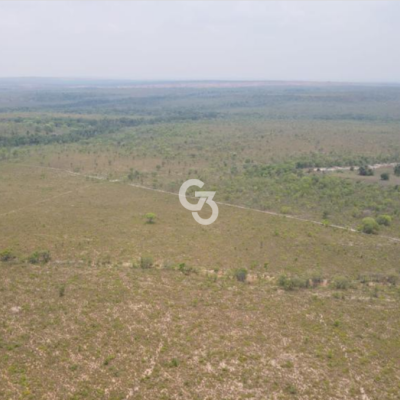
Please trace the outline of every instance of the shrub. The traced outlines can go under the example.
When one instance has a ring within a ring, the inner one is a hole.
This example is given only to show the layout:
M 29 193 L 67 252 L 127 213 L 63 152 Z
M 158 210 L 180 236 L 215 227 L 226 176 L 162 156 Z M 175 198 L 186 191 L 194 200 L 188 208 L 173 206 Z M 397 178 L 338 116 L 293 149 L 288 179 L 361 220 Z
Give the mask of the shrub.
M 301 278 L 296 276 L 292 277 L 288 277 L 285 275 L 281 275 L 278 279 L 278 285 L 288 291 L 293 290 L 296 288 L 308 288 L 310 284 L 308 279 Z
M 143 269 L 150 269 L 153 265 L 153 261 L 152 257 L 141 257 L 140 260 L 140 267 Z
M 28 262 L 32 264 L 38 264 L 39 262 L 39 252 L 35 251 L 37 252 L 32 253 L 28 258 Z
M 379 230 L 379 225 L 377 221 L 373 218 L 371 217 L 367 217 L 362 220 L 362 232 L 366 233 L 367 234 L 377 234 Z
M 374 298 L 379 298 L 379 291 L 378 287 L 375 286 L 372 291 L 371 297 L 372 296 Z
M 11 261 L 11 260 L 15 259 L 15 255 L 13 253 L 10 249 L 6 249 L 0 252 L 0 261 Z
M 292 214 L 292 210 L 291 208 L 287 206 L 282 206 L 280 210 L 281 214 L 286 214 L 284 215 Z
M 322 284 L 323 280 L 324 280 L 322 276 L 318 274 L 316 274 L 311 277 L 311 281 L 314 287 L 315 286 Z
M 296 288 L 308 288 L 310 285 L 309 279 L 305 278 L 301 278 L 296 276 L 292 278 L 291 278 L 293 286 Z
M 387 281 L 390 285 L 395 286 L 396 286 L 398 280 L 398 276 L 394 275 L 390 275 L 387 277 Z
M 179 360 L 175 358 L 174 358 L 170 361 L 169 366 L 169 367 L 174 368 L 178 367 L 179 365 Z
M 183 273 L 183 274 L 188 275 L 192 273 L 196 273 L 198 271 L 192 267 L 188 266 L 184 263 L 180 263 L 178 267 L 178 270 Z
M 146 220 L 147 220 L 146 222 L 147 224 L 151 224 L 155 223 L 156 215 L 157 214 L 151 213 L 147 213 L 145 216 Z
M 389 173 L 382 173 L 380 177 L 381 177 L 381 180 L 386 181 L 387 181 L 391 178 L 390 177 Z
M 244 269 L 238 269 L 235 271 L 235 275 L 236 279 L 240 282 L 245 282 L 247 280 L 247 276 L 248 274 L 247 270 L 243 268 Z
M 335 277 L 332 283 L 332 287 L 335 289 L 340 290 L 346 290 L 350 287 L 350 283 L 348 279 L 347 278 L 342 276 L 337 276 L 339 277 Z
M 392 221 L 392 217 L 388 215 L 381 215 L 377 217 L 377 222 L 379 225 L 390 226 L 390 225 Z
M 360 166 L 359 169 L 359 175 L 362 176 L 372 176 L 374 175 L 374 171 L 368 166 Z
M 394 286 L 396 285 L 398 280 L 398 276 L 394 274 L 387 275 L 376 273 L 372 274 L 368 274 L 360 275 L 358 279 L 361 283 L 366 284 L 373 282 L 383 284 L 389 284 Z
M 60 286 L 59 291 L 59 295 L 60 299 L 62 297 L 64 297 L 65 293 L 65 286 L 64 284 Z
M 51 258 L 50 253 L 50 252 L 46 250 L 44 251 L 36 251 L 29 256 L 28 258 L 28 262 L 32 264 L 36 264 L 45 263 L 49 262 Z
M 400 176 L 400 164 L 397 164 L 394 169 L 394 173 L 396 176 Z

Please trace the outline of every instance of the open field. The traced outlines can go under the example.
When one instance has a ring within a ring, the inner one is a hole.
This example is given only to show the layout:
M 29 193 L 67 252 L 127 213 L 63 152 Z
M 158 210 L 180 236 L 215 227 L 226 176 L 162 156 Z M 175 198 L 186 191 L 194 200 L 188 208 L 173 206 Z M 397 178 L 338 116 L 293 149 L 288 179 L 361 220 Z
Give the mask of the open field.
M 325 289 L 284 292 L 263 281 L 248 285 L 225 279 L 216 280 L 195 274 L 188 276 L 176 271 L 134 269 L 117 265 L 89 267 L 73 263 L 68 265 L 24 266 L 1 266 L 2 321 L 1 330 L 1 383 L 0 393 L 3 398 L 112 399 L 166 399 L 173 398 L 196 399 L 266 399 L 320 399 L 325 398 L 348 399 L 398 399 L 400 390 L 399 369 L 399 294 L 389 289 L 380 290 L 376 298 L 370 288 L 339 292 Z
M 359 176 L 358 166 L 383 162 L 400 163 L 400 89 L 396 87 L 317 86 L 195 87 L 52 87 L 25 89 L 2 86 L 0 96 L 0 385 L 0 399 L 350 399 L 369 400 L 400 398 L 399 336 L 400 220 L 400 182 L 392 167 L 376 171 L 374 176 Z M 181 184 L 190 177 L 205 181 L 204 190 L 215 190 L 219 209 L 218 221 L 209 226 L 198 225 L 176 196 Z M 383 215 L 389 217 L 374 235 L 358 231 L 365 217 L 380 219 Z M 314 167 L 355 166 L 354 171 L 326 173 L 312 171 Z M 156 213 L 155 223 L 148 223 L 145 214 Z M 389 182 L 380 179 L 382 172 L 390 173 Z
M 17 260 L 1 263 L 2 322 L 1 331 L 2 385 L 0 393 L 6 398 L 124 399 L 129 398 L 315 398 L 330 397 L 379 399 L 383 391 L 388 399 L 397 399 L 400 389 L 397 362 L 400 294 L 394 285 L 381 283 L 362 284 L 361 276 L 398 276 L 399 243 L 384 239 L 222 206 L 216 224 L 201 228 L 180 205 L 176 196 L 137 189 L 126 184 L 92 180 L 54 170 L 14 165 L 1 166 L 1 191 L 18 200 L 19 212 L 0 216 L 1 248 L 13 248 Z M 282 274 L 321 278 L 328 281 L 315 289 L 279 290 L 278 279 Z M 24 259 L 37 249 L 48 249 L 53 259 L 45 265 L 30 265 Z M 249 269 L 248 284 L 237 282 L 232 275 L 238 266 Z M 155 263 L 149 270 L 131 266 L 142 256 L 151 256 Z M 339 276 L 345 276 L 353 287 L 346 291 L 331 286 Z M 143 215 L 151 209 L 159 218 L 155 224 L 146 224 Z M 10 202 L 3 198 L 2 209 L 12 210 Z M 177 266 L 183 263 L 188 267 L 182 273 Z M 26 198 L 20 194 L 21 186 L 26 187 Z
M 1 188 L 12 198 L 17 197 L 19 202 L 13 213 L 14 205 L 7 202 L 4 208 L 7 214 L 0 217 L 2 237 L 1 248 L 12 248 L 17 254 L 26 255 L 37 249 L 48 249 L 59 260 L 83 260 L 90 263 L 102 257 L 118 262 L 130 262 L 143 255 L 151 255 L 160 262 L 185 263 L 199 267 L 220 268 L 249 267 L 254 264 L 264 270 L 263 266 L 266 262 L 272 272 L 304 272 L 318 268 L 325 274 L 346 273 L 355 278 L 359 273 L 382 272 L 395 273 L 400 243 L 389 239 L 344 231 L 277 216 L 273 216 L 248 210 L 240 210 L 226 206 L 220 206 L 220 218 L 210 226 L 199 226 L 188 211 L 181 206 L 176 196 L 135 188 L 126 183 L 115 183 L 77 176 L 53 169 L 15 165 L 0 168 L 5 185 Z M 152 211 L 158 216 L 156 224 L 146 224 L 145 213 Z M 26 198 L 20 193 L 26 179 Z M 20 182 L 12 181 L 19 176 Z

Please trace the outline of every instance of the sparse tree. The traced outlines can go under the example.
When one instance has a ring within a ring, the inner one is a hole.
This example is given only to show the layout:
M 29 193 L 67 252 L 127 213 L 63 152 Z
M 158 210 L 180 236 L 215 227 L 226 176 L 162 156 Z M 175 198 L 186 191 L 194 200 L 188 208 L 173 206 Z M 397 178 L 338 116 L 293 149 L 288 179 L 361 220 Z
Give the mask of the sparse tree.
M 381 177 L 381 180 L 386 181 L 387 181 L 391 178 L 390 177 L 389 173 L 382 173 L 380 177 Z
M 156 214 L 150 212 L 145 215 L 147 225 L 148 224 L 154 224 L 157 217 Z

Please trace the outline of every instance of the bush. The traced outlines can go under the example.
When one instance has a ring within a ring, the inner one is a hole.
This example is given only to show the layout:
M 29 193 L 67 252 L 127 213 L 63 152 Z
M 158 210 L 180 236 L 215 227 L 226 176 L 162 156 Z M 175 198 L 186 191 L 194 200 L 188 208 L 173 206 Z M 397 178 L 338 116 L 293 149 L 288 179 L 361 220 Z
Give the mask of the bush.
M 391 178 L 390 177 L 389 173 L 382 173 L 380 177 L 381 177 L 381 180 L 386 181 L 387 181 Z
M 392 217 L 388 215 L 381 215 L 377 217 L 377 222 L 379 225 L 390 226 L 390 225 L 392 221 Z
M 311 285 L 310 284 L 308 279 L 301 278 L 296 276 L 292 277 L 288 277 L 285 275 L 281 275 L 278 279 L 278 285 L 283 288 L 283 289 L 288 291 L 293 290 L 296 288 L 307 288 Z
M 398 281 L 398 276 L 394 275 L 390 275 L 387 277 L 387 281 L 390 285 L 395 286 L 396 286 L 396 285 Z
M 359 175 L 362 176 L 372 176 L 374 175 L 374 171 L 368 166 L 360 166 L 359 169 Z
M 147 213 L 145 216 L 146 220 L 147 219 L 146 223 L 148 224 L 152 224 L 155 223 L 156 215 L 157 214 L 151 213 Z
M 65 286 L 64 284 L 60 286 L 59 291 L 59 295 L 60 299 L 62 297 L 64 297 L 65 293 Z
M 322 283 L 324 280 L 322 276 L 318 274 L 316 274 L 311 277 L 311 279 L 312 285 L 315 286 L 322 284 Z
M 248 273 L 246 269 L 237 269 L 235 272 L 235 276 L 238 281 L 241 282 L 246 282 Z
M 281 214 L 286 214 L 284 215 L 292 214 L 292 210 L 291 207 L 286 206 L 282 206 L 280 210 Z
M 152 257 L 141 257 L 140 260 L 140 267 L 143 269 L 150 269 L 153 265 L 153 261 Z
M 335 289 L 340 290 L 347 290 L 350 286 L 350 282 L 347 278 L 342 276 L 337 276 L 339 277 L 335 277 L 332 283 L 332 287 Z
M 197 273 L 197 270 L 195 268 L 188 266 L 184 263 L 180 263 L 178 267 L 178 270 L 183 273 L 183 274 L 188 275 L 192 273 Z
M 368 284 L 371 282 L 383 284 L 389 284 L 394 286 L 396 285 L 398 280 L 398 276 L 394 274 L 388 275 L 387 275 L 376 273 L 372 274 L 365 274 L 358 277 L 359 281 L 364 284 Z
M 400 176 L 400 164 L 399 164 L 397 165 L 396 165 L 394 169 L 394 173 L 396 176 Z
M 15 256 L 10 249 L 6 249 L 0 252 L 0 261 L 6 261 L 4 262 L 10 261 L 16 258 L 15 257 Z
M 369 217 L 362 219 L 362 232 L 366 233 L 367 234 L 377 234 L 379 231 L 379 225 L 377 221 L 373 218 Z
M 28 258 L 28 262 L 32 264 L 36 264 L 45 263 L 49 262 L 51 258 L 50 253 L 50 252 L 46 250 L 47 251 L 36 251 L 29 256 Z

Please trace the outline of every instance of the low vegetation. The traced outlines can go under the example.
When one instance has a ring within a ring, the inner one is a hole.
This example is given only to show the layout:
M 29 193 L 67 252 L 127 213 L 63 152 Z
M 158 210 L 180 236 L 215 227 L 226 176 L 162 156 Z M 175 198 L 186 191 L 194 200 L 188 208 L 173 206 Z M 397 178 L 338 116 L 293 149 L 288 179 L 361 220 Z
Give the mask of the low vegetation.
M 273 86 L 248 88 L 86 88 L 38 90 L 32 102 L 32 91 L 0 92 L 0 105 L 0 316 L 0 399 L 159 399 L 163 398 L 214 399 L 359 399 L 399 398 L 398 342 L 399 310 L 400 168 L 399 122 L 400 118 L 400 89 L 387 87 Z M 204 190 L 215 190 L 219 208 L 219 219 L 211 226 L 199 226 L 175 196 L 183 182 L 191 177 L 205 181 Z M 357 230 L 337 229 L 332 224 Z M 139 185 L 161 191 L 142 190 Z M 221 202 L 248 208 L 233 208 Z
M 378 222 L 373 218 L 369 217 L 362 219 L 362 232 L 366 233 L 367 234 L 378 234 L 380 228 Z

